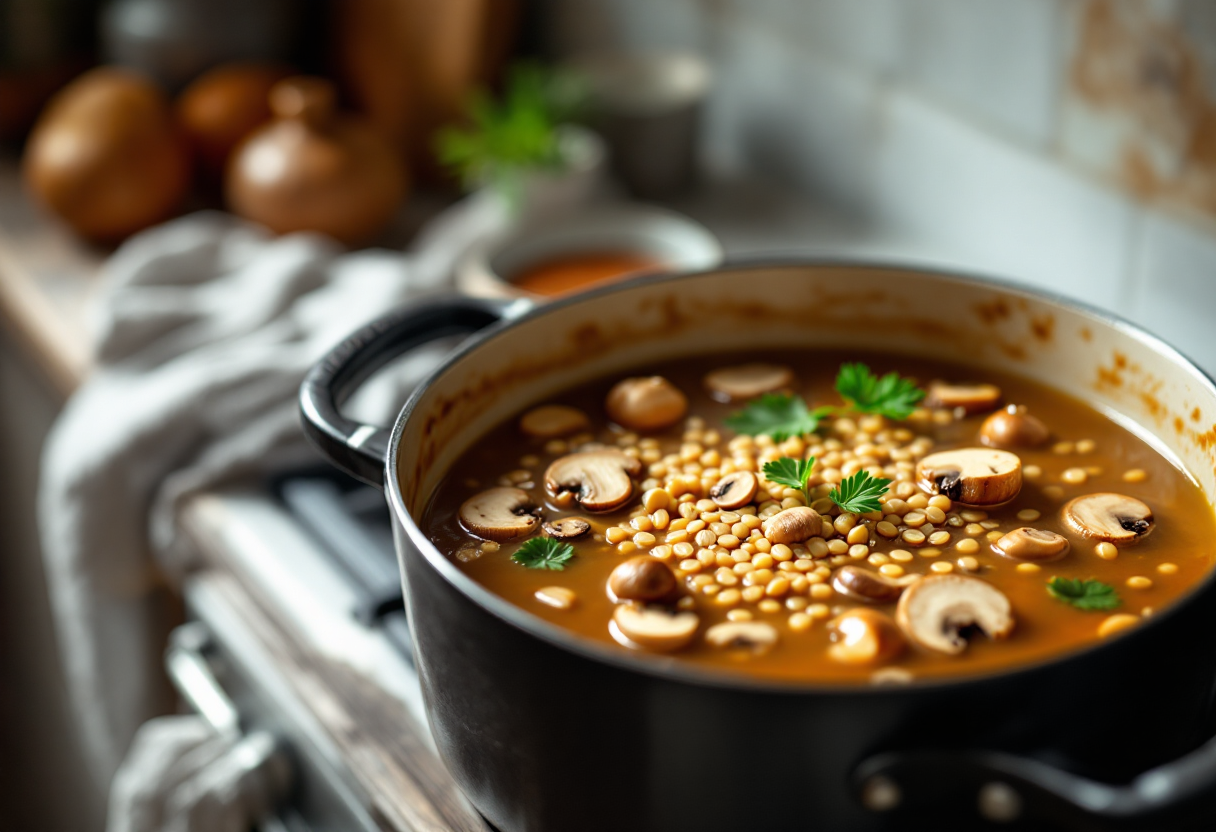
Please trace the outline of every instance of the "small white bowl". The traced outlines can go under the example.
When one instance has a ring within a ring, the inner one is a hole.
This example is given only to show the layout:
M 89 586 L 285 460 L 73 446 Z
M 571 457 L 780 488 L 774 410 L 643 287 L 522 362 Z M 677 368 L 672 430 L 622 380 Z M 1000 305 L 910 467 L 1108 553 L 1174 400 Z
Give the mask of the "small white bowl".
M 569 217 L 521 226 L 500 237 L 474 246 L 457 263 L 455 274 L 457 289 L 471 295 L 485 297 L 524 297 L 543 300 L 548 298 L 515 287 L 511 281 L 530 267 L 564 255 L 618 252 L 642 255 L 657 261 L 656 270 L 671 272 L 693 271 L 714 267 L 722 261 L 723 251 L 716 237 L 702 225 L 676 212 L 649 205 L 625 203 L 583 210 Z

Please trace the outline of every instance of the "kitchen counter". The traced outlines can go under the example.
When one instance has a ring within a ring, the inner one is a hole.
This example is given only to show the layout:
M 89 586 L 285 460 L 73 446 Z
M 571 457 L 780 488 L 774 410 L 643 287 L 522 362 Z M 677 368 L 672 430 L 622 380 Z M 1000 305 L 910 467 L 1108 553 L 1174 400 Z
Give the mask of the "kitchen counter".
M 17 165 L 10 159 L 0 160 L 0 319 L 29 358 L 37 365 L 58 392 L 65 397 L 86 377 L 91 365 L 89 310 L 98 282 L 98 275 L 105 251 L 78 240 L 69 231 L 35 209 L 24 194 Z

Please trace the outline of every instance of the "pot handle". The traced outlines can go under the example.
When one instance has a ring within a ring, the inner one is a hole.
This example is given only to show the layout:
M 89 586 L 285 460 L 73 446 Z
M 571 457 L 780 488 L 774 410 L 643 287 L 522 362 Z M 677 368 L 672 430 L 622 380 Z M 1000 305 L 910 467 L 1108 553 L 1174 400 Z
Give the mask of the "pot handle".
M 1000 752 L 886 752 L 867 759 L 855 770 L 853 786 L 862 804 L 873 812 L 914 818 L 925 811 L 972 806 L 978 820 L 1030 829 L 1105 830 L 1165 830 L 1211 828 L 1216 818 L 1216 737 L 1187 755 L 1146 772 L 1125 785 L 1111 785 L 1076 776 L 1039 761 Z
M 299 403 L 305 435 L 333 465 L 364 482 L 382 489 L 391 432 L 384 428 L 360 423 L 344 417 L 338 409 L 370 375 L 393 359 L 428 342 L 447 336 L 476 332 L 502 320 L 516 301 L 455 296 L 435 301 L 410 305 L 367 324 L 333 348 L 306 376 L 300 388 Z

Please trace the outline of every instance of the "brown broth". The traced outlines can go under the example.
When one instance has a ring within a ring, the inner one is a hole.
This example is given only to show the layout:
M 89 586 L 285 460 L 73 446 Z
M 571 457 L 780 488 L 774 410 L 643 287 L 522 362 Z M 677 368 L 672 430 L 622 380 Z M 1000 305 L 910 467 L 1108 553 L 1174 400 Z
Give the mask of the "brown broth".
M 757 360 L 790 365 L 799 377 L 793 388 L 812 405 L 840 403 L 832 387 L 836 371 L 843 361 L 865 361 L 878 373 L 896 370 L 925 384 L 932 379 L 991 382 L 1001 387 L 1005 402 L 1024 404 L 1052 430 L 1052 441 L 1094 440 L 1093 453 L 1056 454 L 1051 443 L 1033 450 L 1017 449 L 1024 466 L 1040 466 L 1042 475 L 1027 481 L 1013 503 L 987 512 L 1004 532 L 1024 525 L 1058 532 L 1071 540 L 1070 554 L 1030 575 L 1016 570 L 1016 563 L 993 552 L 983 534 L 978 536 L 979 577 L 999 588 L 1012 602 L 1017 627 L 1007 639 L 995 642 L 978 635 L 961 656 L 938 655 L 911 647 L 885 666 L 859 666 L 836 663 L 826 655 L 831 641 L 825 621 L 816 621 L 806 632 L 796 632 L 788 626 L 790 609 L 765 614 L 753 604 L 740 604 L 779 630 L 780 642 L 769 654 L 756 656 L 712 649 L 699 638 L 675 656 L 691 664 L 790 682 L 865 683 L 878 667 L 901 668 L 920 678 L 978 674 L 1046 660 L 1095 643 L 1099 625 L 1112 613 L 1151 614 L 1168 606 L 1202 580 L 1212 566 L 1216 524 L 1210 504 L 1194 482 L 1140 438 L 1077 399 L 1014 376 L 964 368 L 891 356 L 802 351 L 683 359 L 642 368 L 630 375 L 661 374 L 689 395 L 689 416 L 699 416 L 721 433 L 721 451 L 733 435 L 721 421 L 742 405 L 716 403 L 703 390 L 702 377 L 717 367 Z M 425 532 L 449 557 L 475 539 L 462 529 L 456 515 L 462 501 L 524 466 L 532 476 L 522 484 L 545 509 L 546 520 L 573 514 L 592 518 L 599 542 L 588 536 L 574 542 L 576 555 L 564 571 L 529 570 L 509 559 L 521 541 L 513 541 L 469 561 L 453 559 L 460 569 L 498 595 L 540 617 L 622 651 L 607 630 L 615 606 L 604 591 L 609 574 L 625 557 L 602 539 L 605 526 L 624 524 L 640 497 L 640 487 L 625 508 L 603 515 L 556 509 L 543 492 L 543 471 L 558 455 L 544 452 L 544 442 L 520 434 L 517 414 L 484 437 L 460 459 L 435 492 L 421 524 Z M 1063 525 L 1059 509 L 1073 496 L 1110 490 L 1141 499 L 1154 509 L 1155 531 L 1135 545 L 1120 548 L 1116 560 L 1098 558 L 1094 545 Z M 1053 576 L 1101 580 L 1114 586 L 1124 603 L 1111 613 L 1082 611 L 1049 597 L 1045 584 Z M 613 445 L 621 432 L 609 426 L 602 407 L 607 391 L 622 375 L 591 382 L 552 400 L 582 408 L 595 422 L 595 439 Z M 940 425 L 925 419 L 904 425 L 935 439 L 934 451 L 976 445 L 982 414 Z M 906 571 L 928 573 L 931 562 L 956 561 L 962 555 L 953 546 L 968 535 L 947 526 L 953 538 L 936 557 L 925 557 L 926 550 L 880 539 L 871 552 L 910 551 L 914 556 Z M 533 598 L 539 587 L 566 586 L 579 596 L 574 607 L 563 612 Z M 726 611 L 700 592 L 692 592 L 703 631 L 711 625 L 726 620 Z M 1071 467 L 1101 468 L 1081 486 L 1062 483 L 1060 473 Z M 680 449 L 684 423 L 658 434 L 664 455 Z M 827 602 L 834 614 L 859 605 L 836 593 Z M 1125 584 L 1132 575 L 1151 578 L 1151 588 L 1134 590 Z M 1147 472 L 1143 482 L 1125 482 L 1121 475 L 1130 468 Z M 1015 518 L 1022 509 L 1040 510 L 1042 518 L 1028 523 Z M 1167 561 L 1178 566 L 1173 574 L 1160 573 L 1156 566 Z M 894 615 L 894 605 L 867 605 Z M 521 466 L 521 457 L 536 456 L 536 464 Z
M 556 296 L 583 289 L 600 282 L 622 278 L 641 271 L 654 269 L 662 264 L 650 255 L 628 252 L 599 252 L 566 255 L 542 261 L 529 267 L 511 280 L 517 288 L 543 296 Z

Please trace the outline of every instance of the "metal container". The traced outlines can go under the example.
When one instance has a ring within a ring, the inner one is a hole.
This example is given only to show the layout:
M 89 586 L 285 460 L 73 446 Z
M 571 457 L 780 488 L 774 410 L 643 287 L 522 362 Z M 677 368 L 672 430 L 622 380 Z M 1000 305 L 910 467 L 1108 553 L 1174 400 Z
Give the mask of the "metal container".
M 477 438 L 514 411 L 583 381 L 681 355 L 773 347 L 866 347 L 1008 371 L 1078 395 L 1145 435 L 1192 473 L 1207 494 L 1216 496 L 1216 386 L 1196 367 L 1157 338 L 1103 313 L 1020 286 L 918 269 L 818 262 L 729 266 L 701 274 L 638 279 L 533 308 L 524 302 L 454 299 L 398 311 L 354 334 L 312 372 L 300 392 L 307 433 L 336 465 L 385 489 L 394 522 L 420 676 L 432 729 L 442 757 L 473 804 L 502 832 L 703 832 L 981 828 L 1164 829 L 1216 819 L 1216 740 L 1210 740 L 1216 682 L 1216 574 L 1138 628 L 1084 650 L 999 674 L 894 687 L 784 685 L 713 672 L 588 641 L 504 601 L 463 575 L 420 531 L 417 522 L 445 471 Z M 391 432 L 346 420 L 336 408 L 369 372 L 392 357 L 433 337 L 480 330 L 411 396 Z

